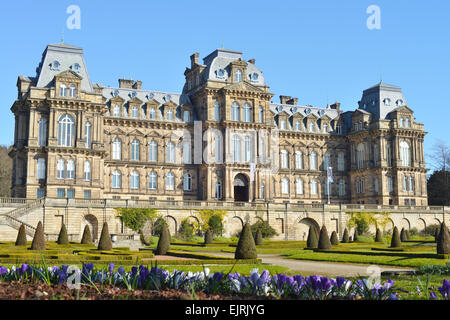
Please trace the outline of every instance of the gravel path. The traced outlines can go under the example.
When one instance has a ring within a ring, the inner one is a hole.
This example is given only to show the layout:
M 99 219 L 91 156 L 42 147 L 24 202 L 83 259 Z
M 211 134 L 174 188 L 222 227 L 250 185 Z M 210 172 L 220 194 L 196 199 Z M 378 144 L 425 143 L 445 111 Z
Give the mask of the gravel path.
M 262 259 L 262 263 L 267 264 L 276 265 L 289 268 L 290 270 L 299 272 L 303 275 L 342 276 L 348 277 L 351 276 L 369 276 L 375 273 L 373 270 L 367 268 L 372 265 L 364 264 L 337 263 L 330 262 L 312 261 L 288 259 L 282 257 L 278 255 L 268 254 L 259 254 L 258 257 Z M 377 266 L 380 268 L 380 272 L 389 271 L 401 271 L 414 270 L 405 268 L 386 266 Z M 213 254 L 226 257 L 233 257 L 235 254 L 227 253 L 218 253 L 216 252 Z

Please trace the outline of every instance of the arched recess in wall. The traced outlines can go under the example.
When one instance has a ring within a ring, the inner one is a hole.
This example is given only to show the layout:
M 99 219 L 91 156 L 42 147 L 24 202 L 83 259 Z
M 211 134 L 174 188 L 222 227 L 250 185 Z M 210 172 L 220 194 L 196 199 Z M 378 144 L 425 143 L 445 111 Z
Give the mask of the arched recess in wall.
M 417 221 L 417 228 L 419 232 L 425 230 L 427 225 L 425 220 L 421 218 L 420 217 Z
M 303 218 L 299 220 L 299 222 L 296 234 L 298 239 L 301 240 L 307 240 L 309 229 L 311 227 L 315 228 L 318 233 L 320 232 L 320 225 L 314 219 L 310 218 Z
M 384 227 L 383 231 L 389 233 L 391 233 L 393 230 L 395 225 L 392 219 L 388 218 L 388 220 L 385 226 Z
M 196 228 L 200 226 L 200 222 L 198 218 L 194 216 L 190 216 L 186 219 L 188 219 L 188 222 Z M 195 234 L 200 236 L 201 235 L 201 231 L 199 229 L 198 232 Z M 181 228 L 181 225 L 180 226 Z
M 237 216 L 233 216 L 229 221 L 230 223 L 229 227 L 230 229 L 230 234 L 231 236 L 235 236 L 239 234 L 242 230 L 244 225 L 244 222 L 241 217 Z
M 98 220 L 95 216 L 91 214 L 88 214 L 83 217 L 82 233 L 87 224 L 92 234 L 92 239 L 94 242 L 98 240 Z
M 405 228 L 405 230 L 410 230 L 411 226 L 411 225 L 410 221 L 406 218 L 403 218 L 400 222 L 400 226 L 399 230 L 400 232 L 402 228 Z
M 164 217 L 168 226 L 169 232 L 172 235 L 176 235 L 178 230 L 178 226 L 177 221 L 173 216 L 168 215 Z
M 441 223 L 440 219 L 436 218 L 434 218 L 433 223 L 434 224 L 440 225 Z

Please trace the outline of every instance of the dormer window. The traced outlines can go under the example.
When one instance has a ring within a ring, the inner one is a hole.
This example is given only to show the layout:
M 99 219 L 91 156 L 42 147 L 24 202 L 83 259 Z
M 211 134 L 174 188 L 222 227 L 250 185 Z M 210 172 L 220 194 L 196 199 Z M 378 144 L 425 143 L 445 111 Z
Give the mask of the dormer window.
M 72 71 L 79 73 L 81 68 L 79 64 L 78 63 L 74 63 L 71 67 Z
M 217 77 L 217 78 L 222 79 L 225 77 L 225 70 L 223 69 L 218 69 L 216 73 Z
M 404 127 L 404 119 L 402 116 L 400 119 L 400 127 Z
M 396 105 L 399 107 L 403 105 L 404 103 L 402 99 L 400 99 L 396 101 Z
M 50 69 L 56 71 L 60 71 L 60 64 L 59 62 L 55 60 L 55 61 L 52 62 L 50 66 Z
M 391 104 L 391 99 L 390 98 L 386 98 L 384 99 L 384 103 L 386 106 L 390 106 Z
M 255 72 L 251 74 L 250 77 L 250 78 L 252 82 L 257 82 L 259 78 L 259 77 L 258 73 Z
M 135 91 L 133 91 L 129 93 L 129 95 L 131 98 L 135 98 L 137 96 L 137 92 Z
M 148 100 L 152 100 L 154 97 L 154 93 L 149 93 L 147 96 Z
M 306 110 L 305 108 L 305 114 L 308 115 L 311 113 L 311 109 L 307 108 Z
M 149 114 L 149 118 L 152 119 L 156 119 L 156 112 L 154 108 L 150 108 Z
M 115 89 L 117 90 L 112 91 L 111 93 L 113 97 L 115 97 L 119 95 L 119 90 Z
M 411 127 L 410 118 L 408 117 L 406 118 L 405 119 L 405 125 L 407 128 Z
M 168 111 L 167 109 L 166 116 L 166 120 L 171 121 L 173 121 L 173 111 L 169 109 Z
M 131 115 L 133 118 L 138 118 L 138 107 L 136 106 L 132 106 Z
M 240 70 L 236 70 L 235 73 L 235 82 L 241 82 L 242 80 L 242 72 Z
M 285 119 L 281 119 L 280 122 L 280 129 L 282 130 L 286 130 L 286 121 Z

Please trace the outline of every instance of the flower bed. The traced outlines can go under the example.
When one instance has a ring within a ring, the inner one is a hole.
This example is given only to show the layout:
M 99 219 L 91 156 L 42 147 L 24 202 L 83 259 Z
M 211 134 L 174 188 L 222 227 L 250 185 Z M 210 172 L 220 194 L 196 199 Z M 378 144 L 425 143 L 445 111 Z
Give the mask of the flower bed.
M 268 299 L 301 299 L 312 300 L 345 299 L 396 300 L 400 297 L 395 291 L 394 282 L 390 280 L 383 283 L 376 283 L 372 284 L 366 280 L 351 281 L 342 277 L 332 278 L 317 276 L 304 277 L 300 275 L 289 277 L 282 274 L 271 275 L 266 270 L 260 273 L 256 269 L 248 276 L 243 276 L 238 273 L 210 273 L 207 268 L 202 272 L 182 272 L 175 270 L 171 272 L 156 267 L 148 268 L 144 266 L 132 267 L 130 272 L 126 272 L 124 268 L 120 266 L 117 270 L 112 262 L 108 268 L 96 269 L 93 264 L 85 264 L 81 269 L 71 269 L 67 266 L 42 267 L 23 265 L 19 268 L 13 267 L 9 269 L 5 267 L 0 267 L 0 278 L 3 283 L 31 285 L 44 282 L 46 286 L 51 287 L 59 286 L 80 284 L 80 288 L 86 286 L 93 288 L 99 296 L 106 290 L 127 291 L 132 293 L 141 290 L 147 291 L 140 296 L 145 298 L 147 293 L 157 292 L 162 294 L 173 289 L 191 296 L 192 299 L 204 296 L 218 295 L 239 298 L 250 297 L 256 297 Z M 438 288 L 439 293 L 432 292 L 429 296 L 433 299 L 449 299 L 450 293 L 450 281 L 444 280 L 443 285 Z

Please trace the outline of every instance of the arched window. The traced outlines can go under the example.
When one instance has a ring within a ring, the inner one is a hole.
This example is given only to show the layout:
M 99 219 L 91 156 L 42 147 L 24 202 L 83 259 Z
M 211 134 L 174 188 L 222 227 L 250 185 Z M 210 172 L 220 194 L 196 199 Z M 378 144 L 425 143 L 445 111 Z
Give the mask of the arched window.
M 405 141 L 401 141 L 403 142 L 400 142 L 400 157 L 402 164 L 402 166 L 409 166 L 411 165 L 410 152 L 410 148 L 409 144 Z
M 365 160 L 365 150 L 364 145 L 365 144 L 361 143 L 357 146 L 356 157 L 357 165 L 357 169 L 361 169 L 364 168 Z
M 316 179 L 312 179 L 310 185 L 310 194 L 313 195 L 317 195 L 318 185 L 317 186 L 317 181 Z
M 140 117 L 139 116 L 138 107 L 136 106 L 132 106 L 131 111 L 131 117 L 136 118 Z
M 235 135 L 233 135 L 232 140 L 232 149 L 233 161 L 236 162 L 241 162 L 241 140 L 239 136 Z
M 287 150 L 281 150 L 281 168 L 284 169 L 288 168 L 289 163 L 288 154 Z
M 309 123 L 309 131 L 311 132 L 315 132 L 315 126 L 313 122 L 311 120 Z
M 282 178 L 281 181 L 281 193 L 284 194 L 289 194 L 289 180 L 286 178 Z
M 85 147 L 87 148 L 91 148 L 92 138 L 92 127 L 90 122 L 86 122 L 85 125 Z
M 74 131 L 74 120 L 70 115 L 66 114 L 60 117 L 58 123 L 58 146 L 72 147 L 73 143 Z
M 57 162 L 57 179 L 64 179 L 65 177 L 65 161 L 62 159 L 58 159 Z
M 148 188 L 152 190 L 156 190 L 157 188 L 157 173 L 155 172 L 150 172 L 149 175 L 149 183 Z
M 112 159 L 115 160 L 121 160 L 121 141 L 119 138 L 115 138 L 113 141 L 112 148 Z
M 138 172 L 134 171 L 132 171 L 130 175 L 130 188 L 133 189 L 139 189 L 139 176 Z
M 296 194 L 300 194 L 300 195 L 304 193 L 303 190 L 303 180 L 301 178 L 297 178 L 296 183 Z
M 149 161 L 157 161 L 157 144 L 156 142 L 152 140 L 149 144 Z
M 189 123 L 190 121 L 190 111 L 186 110 L 184 110 L 183 113 L 183 120 L 185 123 Z
M 156 119 L 156 112 L 154 108 L 150 108 L 149 114 L 149 118 L 152 119 Z
M 310 154 L 310 170 L 317 170 L 317 155 L 315 151 L 312 151 Z
M 244 139 L 244 162 L 250 162 L 252 157 L 251 142 L 250 136 L 245 136 Z
M 47 144 L 47 119 L 43 118 L 42 117 L 39 121 L 39 133 L 38 142 L 39 146 L 46 146 Z
M 327 171 L 331 164 L 330 154 L 327 151 L 324 156 L 323 169 L 325 171 Z
M 222 143 L 221 136 L 219 133 L 215 133 L 214 138 L 214 155 L 215 163 L 220 164 L 218 163 L 222 163 L 223 159 L 222 158 L 223 155 L 222 154 L 223 150 L 221 150 Z
M 73 83 L 71 86 L 70 84 L 69 91 L 69 97 L 75 98 L 77 94 L 77 88 Z
M 172 142 L 168 142 L 166 148 L 166 162 L 170 163 L 174 163 L 175 161 L 175 151 L 174 144 Z
M 45 158 L 38 158 L 37 165 L 37 179 L 45 179 L 46 175 L 46 169 L 45 162 Z
M 220 121 L 220 106 L 219 102 L 216 101 L 214 104 L 214 120 L 216 121 Z
M 240 70 L 236 70 L 235 73 L 235 82 L 241 82 L 242 80 L 242 72 Z
M 260 105 L 258 109 L 259 111 L 259 123 L 263 123 L 264 122 L 263 111 L 263 107 L 261 106 Z
M 186 191 L 191 191 L 192 187 L 191 175 L 187 173 L 186 172 L 183 176 L 183 190 Z
M 131 151 L 130 160 L 135 161 L 139 161 L 140 159 L 140 144 L 138 140 L 134 139 L 131 144 Z
M 67 173 L 66 178 L 69 179 L 74 179 L 75 177 L 75 163 L 73 159 L 69 159 L 67 162 Z
M 113 170 L 112 175 L 112 180 L 111 187 L 114 188 L 121 188 L 121 175 L 120 171 L 117 170 Z
M 191 164 L 191 144 L 186 142 L 183 142 L 183 160 L 184 164 Z
M 166 111 L 166 120 L 171 121 L 173 121 L 173 111 L 170 109 Z
M 413 176 L 410 176 L 409 179 L 409 191 L 414 191 L 414 180 Z
M 118 117 L 120 117 L 120 106 L 118 105 L 114 105 L 113 108 L 113 116 Z
M 329 129 L 328 131 L 328 124 L 326 123 L 324 124 L 323 125 L 323 133 L 328 133 Z
M 338 155 L 338 171 L 344 171 L 345 167 L 344 157 L 344 153 L 343 152 L 339 152 Z
M 233 102 L 231 108 L 231 120 L 234 121 L 239 121 L 240 119 L 240 111 L 239 104 L 237 102 Z
M 345 182 L 342 178 L 340 181 L 339 179 L 338 189 L 339 187 L 338 193 L 339 191 L 339 196 L 344 196 L 345 194 Z
M 170 172 L 168 174 L 167 172 L 166 179 L 166 190 L 174 190 L 174 174 Z
M 299 120 L 295 120 L 295 124 L 294 126 L 296 131 L 301 131 L 301 125 Z
M 298 149 L 295 153 L 295 165 L 296 169 L 303 169 L 303 161 L 302 157 L 303 159 L 302 152 L 299 150 Z
M 67 86 L 65 84 L 61 84 L 60 87 L 60 96 L 62 97 L 66 97 L 67 95 Z
M 215 185 L 215 199 L 219 200 L 222 199 L 222 186 L 221 182 L 217 181 Z
M 90 181 L 91 179 L 91 166 L 90 162 L 86 160 L 85 162 L 84 160 L 84 174 L 83 172 L 84 180 L 86 181 Z
M 251 122 L 251 108 L 250 104 L 246 103 L 244 103 L 243 106 L 243 122 Z

